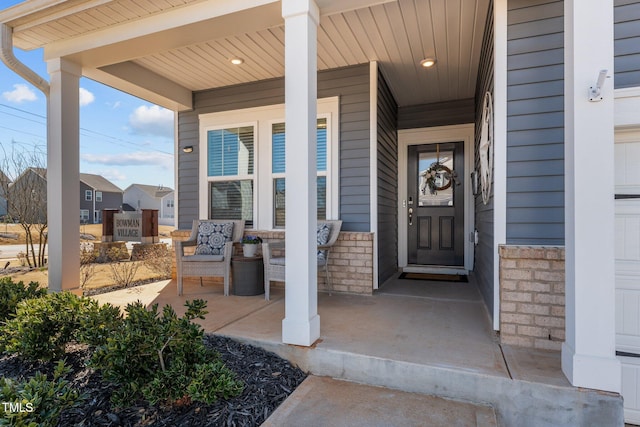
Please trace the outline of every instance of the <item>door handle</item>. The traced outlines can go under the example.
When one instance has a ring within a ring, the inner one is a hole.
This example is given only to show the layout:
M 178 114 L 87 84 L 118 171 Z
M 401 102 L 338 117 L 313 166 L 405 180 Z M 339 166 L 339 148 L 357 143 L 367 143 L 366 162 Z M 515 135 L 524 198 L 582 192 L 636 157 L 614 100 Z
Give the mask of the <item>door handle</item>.
M 409 218 L 409 226 L 413 225 L 412 224 L 413 214 L 413 208 L 409 208 L 408 210 Z

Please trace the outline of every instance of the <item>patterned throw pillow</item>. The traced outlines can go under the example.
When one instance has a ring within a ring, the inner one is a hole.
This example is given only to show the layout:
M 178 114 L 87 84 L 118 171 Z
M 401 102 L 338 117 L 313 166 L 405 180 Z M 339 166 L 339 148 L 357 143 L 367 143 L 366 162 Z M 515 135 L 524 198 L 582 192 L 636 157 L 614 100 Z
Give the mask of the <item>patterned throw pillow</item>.
M 223 223 L 221 224 L 209 222 L 201 222 L 198 227 L 197 244 L 195 255 L 223 255 L 225 243 L 232 240 L 234 223 Z
M 325 245 L 328 243 L 331 230 L 331 225 L 324 223 L 322 224 L 318 224 L 317 229 L 317 242 L 318 246 Z M 318 261 L 326 261 L 326 250 L 318 250 L 317 255 Z

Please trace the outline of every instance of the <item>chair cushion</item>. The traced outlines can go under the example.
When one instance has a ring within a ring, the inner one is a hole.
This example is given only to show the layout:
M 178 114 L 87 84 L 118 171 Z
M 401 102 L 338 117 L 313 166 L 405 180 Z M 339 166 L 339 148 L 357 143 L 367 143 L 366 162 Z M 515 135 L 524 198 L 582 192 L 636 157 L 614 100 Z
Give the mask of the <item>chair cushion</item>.
M 198 226 L 197 245 L 195 252 L 196 255 L 223 255 L 225 243 L 232 240 L 234 223 L 224 223 L 200 222 Z
M 181 260 L 184 262 L 196 262 L 200 261 L 215 262 L 219 262 L 224 260 L 224 259 L 223 255 L 185 255 L 187 256 L 182 256 Z
M 318 246 L 325 245 L 328 243 L 331 231 L 331 225 L 326 223 L 318 223 L 317 228 L 317 242 Z M 326 250 L 318 250 L 317 253 L 318 262 L 324 262 L 326 259 Z

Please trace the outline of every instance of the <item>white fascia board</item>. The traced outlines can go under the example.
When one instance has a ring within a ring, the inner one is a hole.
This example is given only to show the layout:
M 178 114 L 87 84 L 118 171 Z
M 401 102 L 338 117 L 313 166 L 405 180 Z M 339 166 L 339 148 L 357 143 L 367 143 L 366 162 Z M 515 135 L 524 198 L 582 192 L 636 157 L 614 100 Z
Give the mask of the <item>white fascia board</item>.
M 67 2 L 64 0 L 56 0 L 52 2 L 51 0 L 47 0 L 40 3 L 53 3 L 37 9 L 32 9 L 30 13 L 38 12 L 36 19 L 29 19 L 23 24 L 19 24 L 14 27 L 15 32 L 29 29 L 39 25 L 46 24 L 72 15 L 78 13 L 112 2 L 114 0 L 87 0 L 70 6 L 65 4 L 63 7 L 55 7 Z M 51 12 L 42 13 L 45 9 L 51 9 Z
M 19 3 L 0 12 L 0 22 L 6 23 L 23 18 L 35 13 L 40 13 L 46 10 L 57 6 L 64 3 L 69 0 L 32 0 L 27 2 Z
M 129 22 L 118 24 L 77 37 L 49 44 L 44 50 L 44 58 L 69 57 L 84 66 L 94 68 L 137 58 L 151 54 L 222 37 L 282 25 L 282 19 L 279 2 L 272 0 L 211 0 L 193 4 Z
M 193 109 L 193 99 L 191 91 L 169 80 L 133 63 L 122 63 L 100 69 L 83 69 L 83 75 L 91 79 L 148 101 L 174 111 L 184 111 Z

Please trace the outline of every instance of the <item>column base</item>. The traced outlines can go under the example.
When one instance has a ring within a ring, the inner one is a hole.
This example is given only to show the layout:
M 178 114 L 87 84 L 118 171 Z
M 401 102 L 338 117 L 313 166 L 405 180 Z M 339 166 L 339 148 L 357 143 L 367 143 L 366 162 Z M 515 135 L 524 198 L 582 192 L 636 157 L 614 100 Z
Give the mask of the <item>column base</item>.
M 621 393 L 621 363 L 616 357 L 595 357 L 586 355 L 576 354 L 574 349 L 568 344 L 565 341 L 562 346 L 562 370 L 565 375 L 573 386 L 606 391 L 617 393 Z
M 283 319 L 282 324 L 282 339 L 284 343 L 303 346 L 310 346 L 318 340 L 320 336 L 320 319 L 319 315 L 316 315 L 308 320 L 289 319 L 287 318 Z

